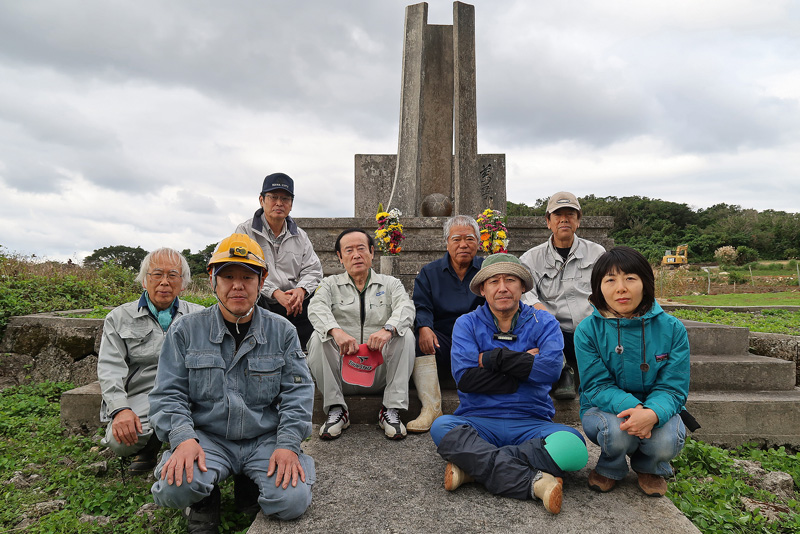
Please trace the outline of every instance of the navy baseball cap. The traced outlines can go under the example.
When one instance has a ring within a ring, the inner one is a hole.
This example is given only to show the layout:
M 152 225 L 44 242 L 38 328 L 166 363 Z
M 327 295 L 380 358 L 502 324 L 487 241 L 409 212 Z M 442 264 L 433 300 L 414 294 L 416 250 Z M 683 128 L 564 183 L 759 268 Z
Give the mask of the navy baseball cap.
M 261 194 L 280 189 L 285 190 L 292 196 L 294 196 L 294 186 L 292 178 L 283 173 L 274 173 L 265 177 L 262 188 Z

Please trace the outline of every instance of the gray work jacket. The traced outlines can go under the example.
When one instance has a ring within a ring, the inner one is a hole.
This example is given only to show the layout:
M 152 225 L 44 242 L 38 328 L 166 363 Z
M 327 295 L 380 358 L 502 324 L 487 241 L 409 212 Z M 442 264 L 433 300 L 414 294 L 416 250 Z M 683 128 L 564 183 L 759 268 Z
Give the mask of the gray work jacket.
M 356 339 L 360 343 L 365 343 L 371 334 L 381 329 L 387 324 L 394 326 L 397 334 L 401 336 L 411 331 L 415 315 L 415 308 L 401 281 L 393 277 L 371 271 L 369 280 L 364 291 L 365 319 L 362 326 L 359 292 L 347 272 L 324 278 L 309 305 L 308 312 L 310 322 L 325 342 L 331 337 L 327 333 L 334 328 L 340 328 Z
M 140 417 L 147 416 L 147 397 L 154 384 L 161 348 L 166 334 L 146 307 L 140 307 L 138 300 L 121 305 L 110 312 L 105 319 L 98 358 L 97 373 L 101 389 L 102 397 L 100 417 L 103 422 L 111 421 L 111 413 L 123 408 L 130 408 Z M 201 305 L 187 302 L 179 299 L 178 309 L 172 323 L 180 316 L 204 309 Z
M 574 332 L 578 324 L 592 313 L 592 307 L 588 300 L 591 290 L 591 273 L 596 259 L 604 253 L 605 249 L 599 244 L 580 238 L 576 234 L 566 262 L 554 247 L 552 236 L 545 242 L 527 251 L 520 257 L 520 261 L 532 274 L 534 287 L 522 296 L 522 301 L 528 305 L 543 304 L 559 321 L 562 331 L 567 332 Z
M 268 234 L 270 230 L 261 209 L 254 214 L 253 218 L 238 225 L 236 233 L 247 234 L 261 246 L 269 271 L 261 292 L 272 304 L 277 301 L 272 297 L 275 290 L 287 291 L 296 288 L 304 288 L 308 296 L 312 295 L 322 279 L 323 273 L 321 263 L 313 248 L 312 244 L 305 231 L 298 227 L 291 217 L 287 217 L 285 222 L 286 228 L 285 234 L 279 245 L 274 245 Z

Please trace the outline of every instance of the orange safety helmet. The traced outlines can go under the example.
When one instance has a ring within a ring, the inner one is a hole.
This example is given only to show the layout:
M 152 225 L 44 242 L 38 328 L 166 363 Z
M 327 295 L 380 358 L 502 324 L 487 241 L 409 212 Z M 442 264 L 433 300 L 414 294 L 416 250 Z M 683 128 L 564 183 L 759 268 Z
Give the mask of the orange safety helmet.
M 241 234 L 235 233 L 224 239 L 218 244 L 207 265 L 207 273 L 212 274 L 215 265 L 223 266 L 230 263 L 239 263 L 247 265 L 252 269 L 255 267 L 262 271 L 262 276 L 268 275 L 268 266 L 264 259 L 263 252 L 259 244 L 246 234 Z

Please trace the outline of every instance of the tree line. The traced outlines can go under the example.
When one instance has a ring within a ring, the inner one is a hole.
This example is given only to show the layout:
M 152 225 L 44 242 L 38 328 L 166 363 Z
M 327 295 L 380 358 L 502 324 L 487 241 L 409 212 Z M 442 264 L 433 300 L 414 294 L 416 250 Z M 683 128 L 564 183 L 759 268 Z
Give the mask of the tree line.
M 741 261 L 796 259 L 800 257 L 800 214 L 771 210 L 759 211 L 722 203 L 707 208 L 694 210 L 684 203 L 678 203 L 638 196 L 618 197 L 588 195 L 579 199 L 584 216 L 610 216 L 615 219 L 609 235 L 617 245 L 628 245 L 638 250 L 654 263 L 659 262 L 666 250 L 674 250 L 680 243 L 689 245 L 689 263 L 714 261 L 714 251 L 723 246 L 732 246 L 737 250 Z M 544 216 L 548 198 L 540 198 L 530 206 L 523 203 L 507 202 L 507 216 Z

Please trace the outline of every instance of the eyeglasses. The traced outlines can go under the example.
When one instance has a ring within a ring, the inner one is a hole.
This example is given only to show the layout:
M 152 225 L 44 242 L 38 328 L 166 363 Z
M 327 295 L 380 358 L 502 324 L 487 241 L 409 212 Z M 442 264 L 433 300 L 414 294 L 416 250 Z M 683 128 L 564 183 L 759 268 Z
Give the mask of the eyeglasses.
M 276 195 L 269 193 L 265 193 L 265 197 L 271 201 L 275 202 L 279 201 L 283 203 L 290 203 L 293 201 L 293 197 L 290 196 Z
M 148 272 L 147 275 L 154 281 L 160 282 L 166 277 L 167 281 L 171 284 L 176 282 L 182 278 L 181 274 L 174 270 L 167 272 L 159 271 Z
M 477 243 L 477 237 L 471 234 L 462 236 L 462 235 L 455 234 L 455 235 L 450 236 L 448 240 L 452 243 L 457 244 L 462 243 L 460 242 L 465 241 L 469 244 Z

